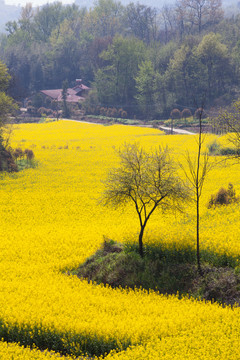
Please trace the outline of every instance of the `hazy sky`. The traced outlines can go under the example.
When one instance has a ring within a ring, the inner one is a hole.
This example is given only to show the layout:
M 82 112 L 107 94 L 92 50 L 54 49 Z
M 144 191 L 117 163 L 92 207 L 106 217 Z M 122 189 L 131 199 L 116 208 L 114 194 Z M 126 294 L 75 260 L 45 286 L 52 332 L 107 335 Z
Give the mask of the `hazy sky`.
M 47 3 L 51 3 L 56 1 L 60 1 L 64 4 L 70 4 L 74 2 L 74 0 L 5 0 L 5 4 L 10 5 L 16 5 L 25 6 L 26 3 L 31 2 L 33 5 L 34 6 L 42 5 Z M 222 0 L 223 5 L 227 5 L 231 3 L 235 3 L 238 1 L 236 0 Z M 162 3 L 171 3 L 171 4 L 175 2 L 175 0 L 164 0 L 166 1 L 161 0 L 160 2 L 162 6 Z M 147 3 L 144 1 L 138 0 L 141 3 Z M 137 2 L 137 0 L 131 0 L 134 2 Z M 147 2 L 148 6 L 150 2 L 148 0 Z M 130 3 L 130 0 L 129 1 Z
M 26 3 L 30 2 L 35 6 L 43 5 L 43 4 L 55 2 L 56 0 L 23 0 L 5 0 L 5 4 L 8 5 L 16 5 L 25 6 Z M 75 1 L 73 0 L 61 0 L 62 3 L 67 4 L 72 3 Z

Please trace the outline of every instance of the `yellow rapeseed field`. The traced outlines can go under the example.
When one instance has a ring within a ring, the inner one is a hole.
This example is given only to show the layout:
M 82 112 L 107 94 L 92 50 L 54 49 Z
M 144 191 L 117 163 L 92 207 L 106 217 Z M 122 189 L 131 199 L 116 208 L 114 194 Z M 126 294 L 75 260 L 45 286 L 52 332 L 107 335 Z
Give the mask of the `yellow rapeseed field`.
M 25 347 L 15 343 L 12 343 L 0 342 L 0 359 L 3 360 L 60 360 L 58 359 L 65 360 L 73 360 L 75 357 L 68 356 L 60 358 L 60 354 L 57 354 L 53 352 L 49 352 L 48 350 L 42 351 L 41 351 L 37 349 L 30 349 L 29 347 Z
M 11 144 L 13 148 L 19 147 L 32 149 L 38 162 L 38 168 L 25 170 L 16 174 L 2 174 L 0 180 L 0 226 L 1 232 L 0 255 L 0 338 L 28 345 L 35 343 L 38 347 L 71 353 L 78 356 L 82 353 L 91 352 L 99 356 L 117 347 L 122 352 L 106 354 L 106 359 L 240 359 L 239 349 L 240 335 L 240 310 L 186 298 L 180 300 L 175 296 L 166 296 L 141 290 L 117 289 L 96 285 L 66 274 L 66 270 L 75 268 L 100 247 L 104 236 L 120 242 L 136 241 L 139 228 L 138 220 L 133 207 L 129 206 L 121 211 L 102 207 L 98 201 L 104 186 L 103 182 L 109 169 L 117 164 L 116 149 L 125 142 L 138 142 L 147 149 L 162 145 L 169 145 L 176 159 L 183 163 L 186 149 L 194 156 L 196 149 L 196 136 L 182 135 L 166 136 L 157 129 L 115 125 L 111 126 L 93 125 L 69 121 L 61 121 L 49 123 L 16 125 L 14 131 Z M 206 204 L 211 194 L 231 182 L 240 195 L 239 164 L 215 167 L 206 179 L 201 206 L 201 248 L 238 258 L 240 250 L 239 204 L 208 210 Z M 166 245 L 176 243 L 179 248 L 189 245 L 195 248 L 194 205 L 187 205 L 183 215 L 156 213 L 149 222 L 144 241 L 150 243 L 161 242 Z M 30 358 L 31 350 L 1 342 L 0 353 L 11 354 L 12 359 L 41 359 L 50 355 L 36 352 Z M 207 136 L 206 143 L 213 141 L 217 136 Z

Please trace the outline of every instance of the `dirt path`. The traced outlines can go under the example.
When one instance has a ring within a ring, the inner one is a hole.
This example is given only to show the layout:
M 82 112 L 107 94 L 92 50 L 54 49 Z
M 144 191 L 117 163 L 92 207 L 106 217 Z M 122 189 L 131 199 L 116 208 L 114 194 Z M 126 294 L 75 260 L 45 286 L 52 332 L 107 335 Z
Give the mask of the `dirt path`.
M 81 120 L 67 119 L 60 119 L 66 121 L 71 121 L 76 122 L 89 124 L 100 125 L 105 125 L 102 123 L 92 122 L 88 121 L 90 122 Z
M 181 134 L 194 135 L 197 134 L 186 130 L 174 128 L 173 129 L 169 128 L 171 127 L 159 126 L 160 129 L 171 132 L 172 130 L 174 133 Z

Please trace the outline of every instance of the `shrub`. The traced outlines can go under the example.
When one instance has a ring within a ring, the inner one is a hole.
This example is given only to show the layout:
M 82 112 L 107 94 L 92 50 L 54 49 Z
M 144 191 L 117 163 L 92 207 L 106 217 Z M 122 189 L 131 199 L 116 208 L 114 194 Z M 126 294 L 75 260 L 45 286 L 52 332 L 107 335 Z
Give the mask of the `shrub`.
M 21 158 L 23 158 L 24 154 L 23 150 L 20 148 L 16 148 L 15 151 L 14 149 L 12 154 L 15 160 L 17 160 Z
M 112 108 L 108 108 L 106 111 L 106 113 L 107 117 L 111 117 L 112 115 Z
M 123 110 L 121 114 L 121 118 L 126 119 L 127 117 L 127 112 Z
M 40 107 L 37 111 L 40 116 L 43 114 L 46 114 L 47 113 L 47 109 L 44 107 Z
M 112 108 L 111 115 L 113 117 L 117 117 L 118 113 L 117 109 L 116 108 Z
M 187 120 L 185 119 L 192 116 L 192 115 L 191 111 L 189 111 L 191 110 L 186 108 L 182 110 L 181 114 L 181 118 Z
M 100 115 L 104 116 L 106 113 L 107 109 L 103 107 L 101 107 L 100 110 Z
M 36 114 L 37 112 L 36 108 L 33 106 L 28 106 L 27 108 L 27 112 L 30 114 Z
M 159 121 L 157 120 L 153 120 L 152 123 L 153 128 L 159 128 Z
M 32 150 L 30 149 L 25 149 L 24 154 L 26 155 L 27 161 L 30 161 L 34 158 L 34 154 Z
M 47 108 L 47 115 L 53 115 L 53 110 L 49 108 L 48 110 Z
M 218 155 L 221 151 L 221 147 L 219 143 L 215 140 L 214 141 L 207 145 L 209 152 L 209 154 L 214 155 Z
M 14 161 L 12 153 L 11 154 L 10 149 L 8 150 L 6 150 L 3 146 L 0 150 L 0 171 L 1 171 L 13 172 L 18 171 L 18 168 Z
M 30 149 L 21 150 L 23 149 L 19 147 L 15 149 L 11 149 L 11 153 L 15 161 L 24 159 L 24 158 L 28 160 L 26 161 L 30 161 L 33 160 L 34 156 L 34 154 L 32 150 Z
M 195 111 L 194 116 L 197 120 L 198 119 L 200 118 L 200 115 L 202 119 L 207 117 L 207 115 L 205 111 L 201 108 L 199 108 Z
M 229 147 L 225 147 L 225 148 L 220 149 L 220 154 L 223 155 L 229 155 L 233 156 L 235 155 L 239 156 L 240 154 L 240 149 L 237 149 Z
M 181 115 L 181 113 L 179 109 L 176 108 L 172 110 L 170 114 L 170 118 L 173 119 L 180 119 Z
M 228 189 L 222 188 L 220 188 L 218 192 L 216 194 L 212 195 L 211 196 L 211 197 L 208 204 L 208 208 L 216 207 L 218 205 L 228 205 L 235 202 L 239 201 L 239 197 L 236 197 L 236 193 L 234 188 L 232 184 L 230 183 L 229 182 Z

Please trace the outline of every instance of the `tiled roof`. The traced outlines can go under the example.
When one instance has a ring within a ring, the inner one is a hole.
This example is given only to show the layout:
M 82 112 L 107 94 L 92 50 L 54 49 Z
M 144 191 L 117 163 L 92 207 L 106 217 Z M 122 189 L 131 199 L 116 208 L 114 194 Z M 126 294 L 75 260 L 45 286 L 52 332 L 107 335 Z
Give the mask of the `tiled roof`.
M 90 90 L 90 88 L 83 84 L 77 84 L 73 89 L 77 91 L 78 92 L 84 90 Z
M 62 89 L 56 89 L 54 90 L 41 90 L 41 94 L 42 93 L 52 98 L 57 100 L 59 97 L 60 95 L 61 97 Z
M 41 90 L 40 92 L 50 97 L 54 100 L 61 101 L 63 100 L 62 95 L 62 89 L 54 89 L 52 90 Z M 80 100 L 85 100 L 85 98 L 77 95 L 78 91 L 79 93 L 79 88 L 77 92 L 75 89 L 76 88 L 68 88 L 67 90 L 67 94 L 66 101 L 69 102 L 77 102 Z M 90 89 L 89 88 L 83 85 L 85 87 L 88 89 Z

